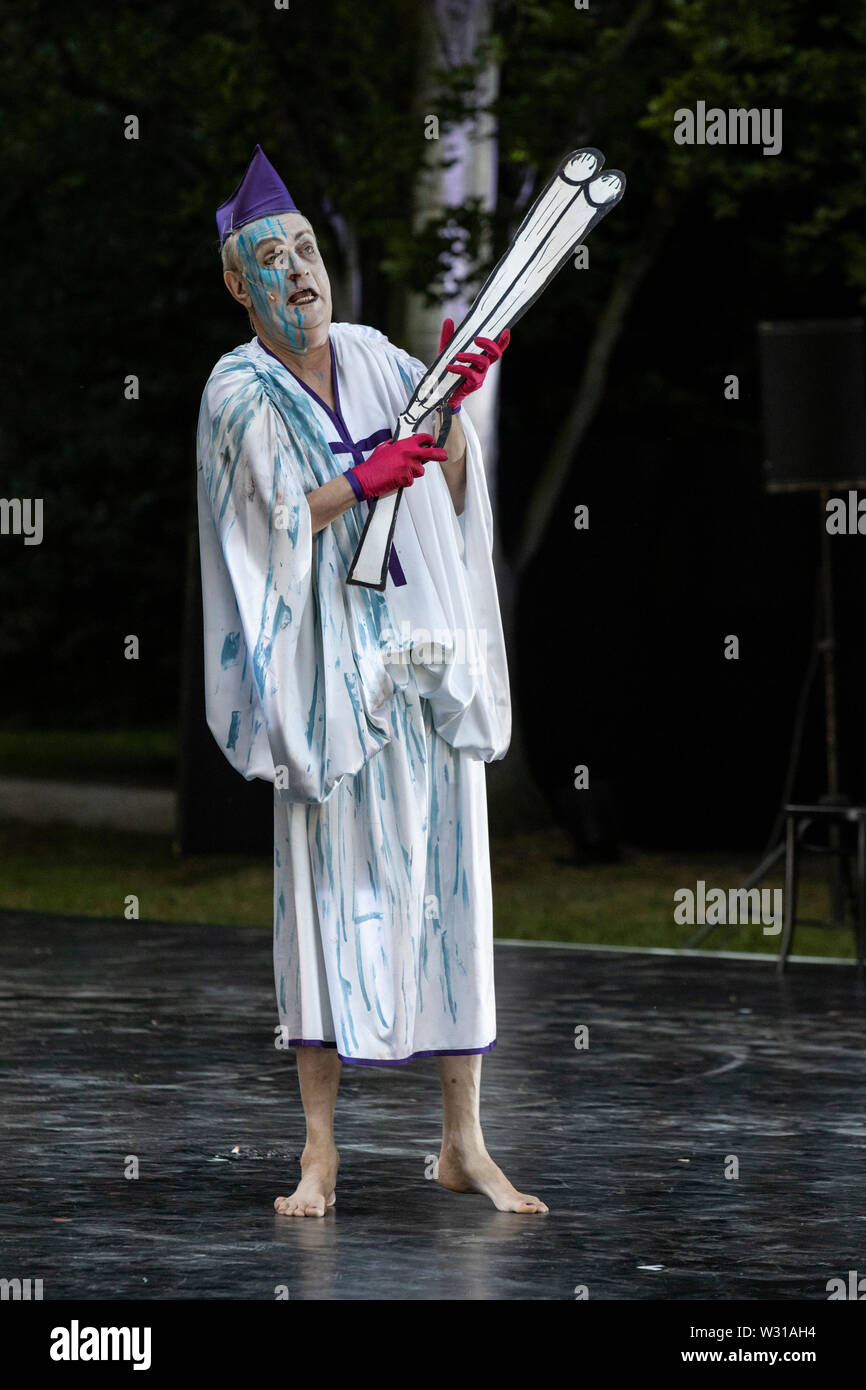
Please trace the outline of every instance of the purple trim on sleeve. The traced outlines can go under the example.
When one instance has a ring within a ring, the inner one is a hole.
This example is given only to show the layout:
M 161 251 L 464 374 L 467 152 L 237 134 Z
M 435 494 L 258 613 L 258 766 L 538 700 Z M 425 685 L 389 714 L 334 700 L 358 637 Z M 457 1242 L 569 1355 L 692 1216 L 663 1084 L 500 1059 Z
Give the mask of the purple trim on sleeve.
M 407 1065 L 412 1060 L 429 1057 L 448 1056 L 481 1055 L 490 1052 L 496 1045 L 496 1038 L 490 1044 L 479 1048 L 457 1049 L 445 1049 L 416 1052 L 403 1059 L 387 1060 L 364 1059 L 355 1057 L 347 1057 L 338 1052 L 341 1061 L 348 1064 L 386 1067 Z M 288 1039 L 288 1047 L 312 1046 L 336 1049 L 336 1043 L 322 1040 Z
M 345 471 L 343 475 L 349 482 L 358 500 L 361 501 L 365 500 L 365 495 L 360 483 L 355 474 L 353 466 Z

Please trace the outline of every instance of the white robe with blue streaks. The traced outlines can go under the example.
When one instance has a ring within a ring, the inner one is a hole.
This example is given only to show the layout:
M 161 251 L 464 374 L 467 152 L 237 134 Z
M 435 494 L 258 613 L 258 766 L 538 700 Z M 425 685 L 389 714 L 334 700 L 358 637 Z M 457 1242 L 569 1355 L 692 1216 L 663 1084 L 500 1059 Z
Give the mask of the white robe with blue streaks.
M 511 734 L 508 682 L 492 559 L 492 519 L 479 443 L 465 412 L 467 483 L 465 511 L 457 518 L 440 465 L 432 463 L 403 495 L 394 536 L 395 561 L 384 594 L 345 584 L 368 504 L 356 505 L 313 537 L 306 494 L 364 458 L 391 432 L 424 367 L 372 328 L 334 323 L 330 333 L 337 409 L 331 411 L 255 339 L 220 358 L 204 390 L 198 430 L 198 501 L 203 590 L 207 720 L 226 757 L 241 774 L 275 784 L 274 966 L 281 1028 L 288 1042 L 333 1045 L 345 1060 L 390 1065 L 423 1054 L 484 1051 L 495 1042 L 491 901 L 483 762 L 503 757 Z

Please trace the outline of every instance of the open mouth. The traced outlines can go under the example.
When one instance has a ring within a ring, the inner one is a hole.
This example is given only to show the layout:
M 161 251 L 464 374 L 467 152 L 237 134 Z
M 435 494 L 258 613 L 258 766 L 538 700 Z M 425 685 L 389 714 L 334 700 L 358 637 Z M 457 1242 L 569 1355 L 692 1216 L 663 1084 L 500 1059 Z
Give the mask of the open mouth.
M 318 297 L 315 291 L 310 289 L 303 289 L 290 296 L 288 302 L 292 307 L 303 307 L 313 303 Z

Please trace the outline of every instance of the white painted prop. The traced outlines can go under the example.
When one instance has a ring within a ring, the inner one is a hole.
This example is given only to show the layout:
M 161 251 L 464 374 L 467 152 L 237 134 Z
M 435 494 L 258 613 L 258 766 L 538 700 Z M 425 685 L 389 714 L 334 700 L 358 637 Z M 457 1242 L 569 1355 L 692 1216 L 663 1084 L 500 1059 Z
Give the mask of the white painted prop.
M 423 420 L 446 401 L 463 379 L 446 369 L 460 352 L 479 351 L 473 340 L 479 335 L 494 338 L 518 321 L 597 222 L 622 198 L 626 181 L 623 173 L 613 169 L 599 176 L 605 158 L 599 150 L 587 146 L 568 155 L 526 215 L 508 249 L 490 275 L 447 346 L 424 375 L 399 419 L 392 439 L 399 440 L 421 431 Z M 346 582 L 382 591 L 385 587 L 392 540 L 402 489 L 373 502 Z

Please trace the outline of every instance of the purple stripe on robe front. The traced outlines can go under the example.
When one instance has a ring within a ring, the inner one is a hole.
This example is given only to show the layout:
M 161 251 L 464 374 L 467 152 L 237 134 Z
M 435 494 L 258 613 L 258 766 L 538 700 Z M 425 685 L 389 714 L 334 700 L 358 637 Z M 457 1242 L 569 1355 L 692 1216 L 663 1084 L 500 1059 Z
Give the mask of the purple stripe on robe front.
M 364 462 L 364 453 L 392 437 L 392 432 L 385 427 L 362 441 L 354 441 L 342 415 L 335 355 L 330 344 L 332 386 L 336 410 L 332 410 L 322 398 L 257 337 L 258 345 L 283 366 L 328 415 L 341 437 L 339 441 L 329 441 L 329 447 L 334 455 L 347 452 L 352 453 L 353 465 Z M 388 565 L 389 574 L 395 586 L 404 586 L 407 582 L 395 548 L 392 544 Z M 358 491 L 350 478 L 354 492 Z

